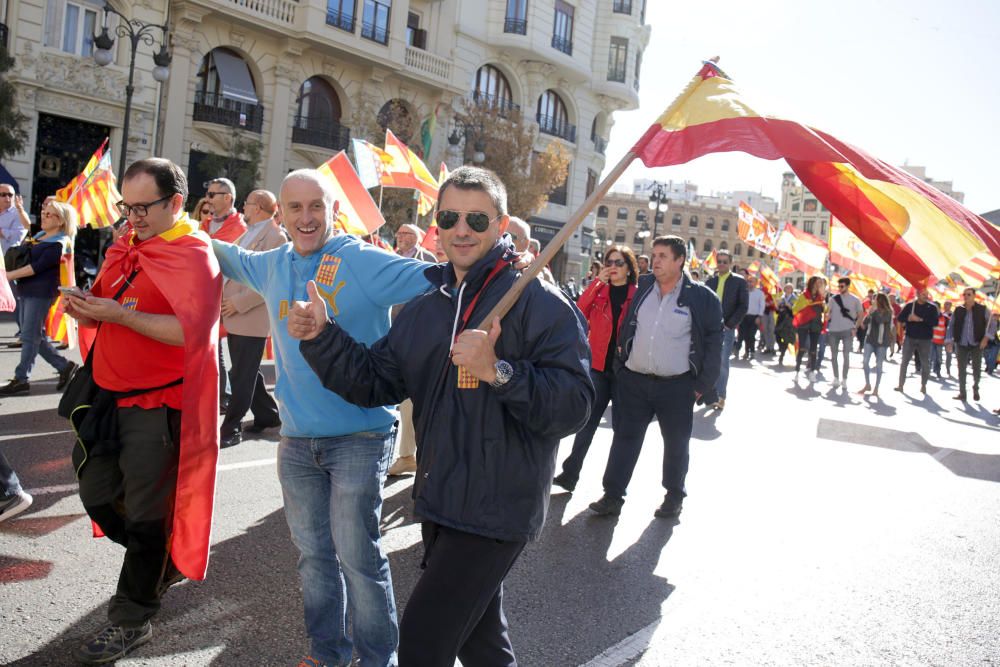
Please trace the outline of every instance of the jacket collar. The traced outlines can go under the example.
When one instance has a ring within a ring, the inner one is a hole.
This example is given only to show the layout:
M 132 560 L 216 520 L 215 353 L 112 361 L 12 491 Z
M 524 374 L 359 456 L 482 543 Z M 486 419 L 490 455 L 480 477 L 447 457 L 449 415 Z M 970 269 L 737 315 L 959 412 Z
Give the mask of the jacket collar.
M 685 305 L 689 296 L 693 294 L 694 283 L 685 272 L 681 275 L 677 306 Z M 638 297 L 640 301 L 653 289 L 658 287 L 655 277 L 650 273 L 639 277 L 638 290 Z
M 509 264 L 515 262 L 519 256 L 508 236 L 505 235 L 499 239 L 496 245 L 482 258 L 474 264 L 466 274 L 464 281 L 466 291 L 475 292 L 479 290 L 496 264 L 498 260 L 502 259 Z M 452 287 L 456 284 L 456 276 L 453 265 L 449 262 L 445 264 L 430 266 L 424 271 L 424 275 L 431 284 L 438 284 L 441 292 L 450 295 Z

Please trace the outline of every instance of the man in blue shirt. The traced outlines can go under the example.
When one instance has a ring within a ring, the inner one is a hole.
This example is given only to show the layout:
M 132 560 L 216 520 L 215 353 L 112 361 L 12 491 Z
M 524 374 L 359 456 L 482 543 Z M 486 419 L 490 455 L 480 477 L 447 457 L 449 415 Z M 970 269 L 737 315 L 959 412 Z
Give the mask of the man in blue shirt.
M 306 627 L 312 646 L 309 664 L 349 665 L 356 650 L 363 665 L 384 666 L 397 665 L 398 624 L 388 561 L 380 545 L 381 489 L 393 451 L 396 415 L 391 407 L 359 408 L 326 389 L 301 355 L 298 341 L 290 337 L 285 319 L 295 301 L 309 301 L 305 285 L 312 279 L 338 324 L 356 340 L 369 346 L 389 332 L 389 308 L 426 292 L 432 287 L 422 273 L 430 264 L 388 253 L 348 235 L 334 236 L 332 224 L 337 205 L 326 179 L 314 170 L 295 170 L 285 177 L 279 196 L 283 224 L 292 242 L 266 252 L 249 252 L 235 245 L 215 240 L 213 245 L 225 278 L 246 284 L 265 298 L 274 346 L 281 433 L 277 467 L 291 536 L 300 553 L 298 568 L 302 582 Z M 346 636 L 348 605 L 354 637 Z

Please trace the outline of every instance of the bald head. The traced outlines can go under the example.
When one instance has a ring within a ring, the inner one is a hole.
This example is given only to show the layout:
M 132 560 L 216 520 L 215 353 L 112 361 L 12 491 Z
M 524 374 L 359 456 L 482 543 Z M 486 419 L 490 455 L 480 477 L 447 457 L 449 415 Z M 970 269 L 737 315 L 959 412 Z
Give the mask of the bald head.
M 422 241 L 424 234 L 420 228 L 412 224 L 404 223 L 399 226 L 395 235 L 396 241 L 396 250 L 398 254 L 411 253 L 418 244 Z
M 512 237 L 516 249 L 519 253 L 527 251 L 531 241 L 530 230 L 530 226 L 521 218 L 514 216 L 510 216 L 510 220 L 507 231 Z
M 272 218 L 276 212 L 277 200 L 274 194 L 266 190 L 254 190 L 248 195 L 244 205 L 244 216 L 248 224 L 254 224 Z

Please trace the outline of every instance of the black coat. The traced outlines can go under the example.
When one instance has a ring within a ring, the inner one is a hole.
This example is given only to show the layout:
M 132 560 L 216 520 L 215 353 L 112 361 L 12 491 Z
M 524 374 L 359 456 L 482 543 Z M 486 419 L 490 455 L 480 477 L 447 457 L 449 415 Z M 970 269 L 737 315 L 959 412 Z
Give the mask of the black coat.
M 695 390 L 701 394 L 703 402 L 710 403 L 717 401 L 715 386 L 721 369 L 722 317 L 719 301 L 715 293 L 702 284 L 693 281 L 684 274 L 680 293 L 677 300 L 677 306 L 688 306 L 691 314 L 691 344 L 689 356 L 689 367 L 694 380 Z M 652 290 L 658 288 L 655 278 L 651 273 L 639 277 L 638 287 L 632 300 L 618 338 L 616 360 L 616 372 L 624 366 L 631 352 L 636 332 L 639 307 Z
M 450 288 L 456 277 L 450 264 L 428 267 L 425 276 L 440 288 L 415 299 L 403 308 L 387 335 L 368 348 L 354 341 L 333 323 L 315 339 L 301 342 L 300 351 L 326 387 L 363 408 L 393 404 L 412 398 L 418 466 L 413 492 L 417 517 L 466 532 L 503 540 L 529 540 L 538 537 L 545 519 L 559 439 L 578 431 L 586 423 L 595 393 L 589 376 L 590 354 L 583 314 L 554 287 L 540 280 L 533 281 L 501 322 L 502 330 L 496 346 L 497 357 L 512 363 L 514 378 L 497 390 L 482 382 L 473 388 L 460 388 L 458 370 L 450 361 L 451 334 L 456 313 L 463 313 L 501 257 L 510 258 L 510 242 L 502 241 L 464 277 L 466 286 L 459 305 Z M 520 275 L 507 264 L 482 292 L 469 319 L 469 327 L 475 327 Z
M 736 329 L 747 312 L 749 303 L 748 290 L 746 280 L 738 274 L 730 273 L 725 282 L 721 301 L 724 324 L 728 329 Z M 718 276 L 714 275 L 705 282 L 705 286 L 715 293 L 717 292 L 718 282 Z

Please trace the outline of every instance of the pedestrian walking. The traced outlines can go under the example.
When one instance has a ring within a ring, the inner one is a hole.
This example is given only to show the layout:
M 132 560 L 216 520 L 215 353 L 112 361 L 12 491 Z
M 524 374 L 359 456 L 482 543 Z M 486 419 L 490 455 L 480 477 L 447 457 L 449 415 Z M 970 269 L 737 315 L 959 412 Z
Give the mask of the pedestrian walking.
M 796 357 L 796 380 L 800 372 L 803 357 L 807 358 L 806 377 L 810 382 L 814 382 L 819 368 L 819 359 L 817 350 L 826 315 L 826 292 L 827 282 L 825 276 L 813 275 L 807 282 L 806 289 L 797 298 L 792 308 L 793 314 L 793 325 L 797 334 L 798 346 Z
M 843 277 L 838 280 L 838 293 L 832 296 L 829 305 L 829 319 L 827 336 L 831 344 L 831 359 L 834 378 L 832 383 L 835 388 L 842 385 L 846 388 L 847 377 L 849 372 L 850 356 L 853 345 L 853 340 L 862 317 L 862 305 L 860 300 L 849 291 L 851 283 L 849 278 Z M 842 354 L 842 359 L 837 358 Z
M 6 521 L 16 516 L 29 508 L 33 501 L 32 496 L 24 491 L 17 475 L 4 455 L 0 450 L 0 522 Z
M 945 358 L 943 365 L 949 378 L 951 374 L 952 349 L 947 347 L 946 342 L 948 329 L 952 315 L 952 302 L 946 301 L 941 306 L 937 323 L 934 328 L 932 341 L 933 345 L 933 370 L 937 378 L 941 380 L 942 357 Z
M 983 352 L 997 333 L 997 318 L 991 317 L 985 305 L 976 302 L 976 291 L 972 288 L 966 288 L 963 292 L 963 303 L 956 308 L 951 320 L 951 325 L 946 335 L 946 343 L 949 348 L 956 348 L 958 371 L 959 392 L 954 398 L 963 402 L 967 400 L 966 392 L 968 367 L 971 363 L 973 374 L 973 400 L 980 401 L 979 387 L 980 383 Z
M 467 328 L 491 310 L 517 279 L 513 246 L 503 233 L 508 223 L 505 188 L 491 171 L 465 166 L 454 171 L 440 187 L 436 219 L 449 262 L 425 271 L 438 288 L 406 305 L 387 335 L 368 347 L 355 340 L 334 311 L 332 321 L 312 282 L 309 303 L 296 305 L 289 319 L 289 331 L 302 338 L 302 354 L 327 387 L 360 406 L 375 406 L 413 398 L 419 468 L 413 489 L 414 513 L 420 519 L 424 548 L 422 572 L 412 592 L 400 626 L 400 664 L 409 667 L 454 665 L 457 657 L 464 665 L 517 665 L 503 609 L 503 581 L 528 541 L 536 539 L 543 527 L 559 439 L 584 426 L 595 393 L 588 374 L 590 357 L 582 315 L 553 285 L 533 279 L 502 321 L 494 319 L 488 331 Z
M 594 513 L 601 515 L 619 515 L 650 422 L 655 417 L 659 425 L 663 442 L 662 483 L 667 495 L 654 515 L 661 518 L 678 518 L 687 493 L 685 483 L 689 465 L 689 447 L 693 424 L 693 411 L 696 401 L 713 402 L 719 366 L 722 359 L 723 316 L 720 302 L 709 287 L 691 281 L 683 272 L 687 247 L 684 240 L 676 236 L 665 236 L 654 239 L 651 259 L 652 275 L 641 278 L 627 315 L 618 346 L 617 362 L 620 368 L 614 401 L 618 404 L 612 445 L 603 479 L 604 496 L 589 506 Z
M 716 409 L 723 409 L 726 401 L 730 359 L 732 355 L 736 332 L 748 309 L 749 297 L 745 278 L 729 270 L 733 259 L 728 251 L 718 251 L 716 255 L 717 273 L 704 283 L 706 287 L 715 292 L 721 303 L 724 325 L 721 349 L 721 363 L 716 388 L 717 399 L 711 406 Z
M 921 392 L 926 394 L 926 386 L 931 369 L 931 350 L 934 327 L 937 323 L 939 313 L 936 305 L 930 301 L 927 289 L 918 289 L 917 299 L 904 305 L 897 317 L 897 322 L 904 324 L 905 330 L 900 366 L 899 381 L 895 391 L 903 392 L 909 362 L 915 352 L 920 356 Z
M 789 347 L 795 345 L 796 339 L 796 334 L 793 322 L 793 314 L 791 305 L 783 299 L 777 303 L 775 330 L 775 337 L 778 348 L 778 366 L 783 366 L 783 359 Z
M 614 359 L 620 331 L 635 291 L 639 274 L 635 255 L 629 247 L 614 245 L 605 252 L 604 266 L 581 296 L 577 304 L 587 321 L 592 360 L 590 376 L 595 388 L 595 400 L 587 423 L 575 436 L 571 453 L 562 464 L 562 472 L 552 480 L 555 485 L 572 492 L 578 482 L 584 460 L 603 416 L 615 393 L 615 376 Z
M 737 346 L 737 352 L 742 347 L 743 351 L 742 360 L 752 360 L 755 354 L 757 330 L 761 327 L 766 305 L 766 300 L 763 290 L 759 287 L 757 278 L 752 276 L 746 279 L 748 291 L 748 302 L 747 311 L 741 320 L 739 327 L 739 342 Z
M 883 367 L 887 352 L 893 343 L 895 330 L 894 317 L 888 296 L 880 293 L 875 296 L 875 305 L 868 312 L 863 321 L 866 332 L 863 354 L 863 366 L 865 378 L 865 386 L 859 391 L 860 395 L 871 391 L 873 396 L 878 396 Z M 871 384 L 871 360 L 874 356 L 875 362 L 875 384 Z

